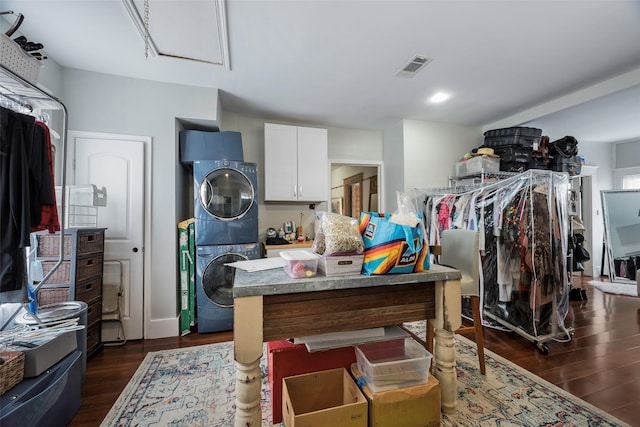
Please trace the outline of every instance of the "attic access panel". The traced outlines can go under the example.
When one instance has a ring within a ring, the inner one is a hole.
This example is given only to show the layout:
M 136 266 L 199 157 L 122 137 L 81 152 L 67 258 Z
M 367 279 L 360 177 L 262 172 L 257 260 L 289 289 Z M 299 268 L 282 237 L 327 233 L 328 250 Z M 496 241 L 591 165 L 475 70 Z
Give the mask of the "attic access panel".
M 225 0 L 148 0 L 149 10 L 148 16 L 150 41 L 154 44 L 159 56 L 196 61 L 216 65 L 230 69 L 229 60 L 225 4 Z M 142 24 L 145 22 L 145 0 L 122 0 L 128 8 L 132 6 Z

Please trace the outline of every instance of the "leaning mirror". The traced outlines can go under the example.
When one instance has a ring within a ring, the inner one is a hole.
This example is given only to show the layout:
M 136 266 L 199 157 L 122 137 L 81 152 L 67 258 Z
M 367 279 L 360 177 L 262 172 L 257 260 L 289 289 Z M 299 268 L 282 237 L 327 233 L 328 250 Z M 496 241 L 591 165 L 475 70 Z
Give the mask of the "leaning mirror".
M 610 280 L 618 282 L 636 281 L 636 270 L 640 269 L 640 190 L 607 190 L 601 192 L 604 217 L 605 240 L 608 258 Z

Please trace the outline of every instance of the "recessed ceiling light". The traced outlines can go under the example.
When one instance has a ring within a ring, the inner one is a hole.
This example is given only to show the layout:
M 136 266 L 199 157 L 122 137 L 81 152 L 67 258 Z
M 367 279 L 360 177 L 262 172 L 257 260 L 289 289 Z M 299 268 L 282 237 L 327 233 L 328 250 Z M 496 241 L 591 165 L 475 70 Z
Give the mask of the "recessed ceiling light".
M 429 98 L 429 102 L 434 103 L 440 103 L 445 101 L 449 99 L 450 95 L 446 93 L 442 92 L 438 92 Z

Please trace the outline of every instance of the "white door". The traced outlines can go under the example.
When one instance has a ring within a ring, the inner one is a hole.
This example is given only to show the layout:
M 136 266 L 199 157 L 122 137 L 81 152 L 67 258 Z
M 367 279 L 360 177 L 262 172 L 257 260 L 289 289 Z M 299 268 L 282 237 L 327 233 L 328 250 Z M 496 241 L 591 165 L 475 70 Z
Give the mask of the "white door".
M 114 301 L 110 300 L 112 286 L 121 280 L 120 289 L 122 296 L 117 300 L 118 310 L 117 315 L 122 316 L 125 336 L 121 333 L 118 322 L 104 322 L 102 339 L 106 342 L 127 339 L 143 339 L 143 276 L 144 268 L 143 245 L 144 241 L 145 161 L 145 144 L 150 142 L 150 137 L 145 137 L 77 131 L 70 131 L 68 139 L 68 162 L 69 168 L 68 185 L 94 184 L 107 190 L 107 206 L 98 208 L 98 227 L 106 228 L 105 235 L 104 275 L 105 279 L 105 307 L 112 311 L 114 307 Z M 111 313 L 110 318 L 118 318 Z

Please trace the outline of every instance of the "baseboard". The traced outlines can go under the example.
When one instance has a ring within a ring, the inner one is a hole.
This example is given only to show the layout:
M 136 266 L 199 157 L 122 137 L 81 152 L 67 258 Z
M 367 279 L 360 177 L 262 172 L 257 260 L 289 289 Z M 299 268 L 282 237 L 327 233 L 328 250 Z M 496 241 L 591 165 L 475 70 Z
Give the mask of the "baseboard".
M 149 324 L 145 335 L 145 339 L 152 339 L 170 337 L 174 337 L 179 335 L 179 316 L 173 318 L 157 319 L 153 319 L 149 321 Z

